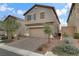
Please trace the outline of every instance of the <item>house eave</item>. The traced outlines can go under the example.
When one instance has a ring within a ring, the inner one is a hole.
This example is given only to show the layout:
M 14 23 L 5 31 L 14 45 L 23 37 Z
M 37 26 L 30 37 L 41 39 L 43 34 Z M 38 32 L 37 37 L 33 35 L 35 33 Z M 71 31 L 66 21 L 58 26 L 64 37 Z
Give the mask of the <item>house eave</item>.
M 59 24 L 60 24 L 60 22 L 56 12 L 54 7 L 43 5 L 39 5 L 35 4 L 35 5 L 30 8 L 30 9 L 23 14 L 24 16 L 31 11 L 34 7 L 39 6 L 40 7 L 51 8 L 54 12 Z
M 75 5 L 75 3 L 72 3 L 72 4 L 69 14 L 67 21 L 67 23 L 68 23 L 70 16 Z

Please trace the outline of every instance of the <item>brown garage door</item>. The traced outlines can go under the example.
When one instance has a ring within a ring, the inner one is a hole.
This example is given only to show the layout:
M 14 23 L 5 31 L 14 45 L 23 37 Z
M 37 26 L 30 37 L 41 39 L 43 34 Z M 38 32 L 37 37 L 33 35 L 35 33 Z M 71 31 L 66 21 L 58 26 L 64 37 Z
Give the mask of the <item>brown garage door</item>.
M 30 28 L 29 33 L 30 31 L 30 36 L 33 37 L 45 38 L 47 38 L 47 36 L 44 32 L 43 28 Z

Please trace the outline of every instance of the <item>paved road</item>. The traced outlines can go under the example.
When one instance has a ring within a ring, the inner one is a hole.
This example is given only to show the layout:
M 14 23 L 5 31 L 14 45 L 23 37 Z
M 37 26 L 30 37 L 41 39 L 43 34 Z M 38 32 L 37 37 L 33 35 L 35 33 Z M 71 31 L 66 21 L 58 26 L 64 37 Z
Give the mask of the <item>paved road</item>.
M 0 56 L 22 56 L 17 54 L 16 53 L 10 52 L 6 50 L 0 48 Z

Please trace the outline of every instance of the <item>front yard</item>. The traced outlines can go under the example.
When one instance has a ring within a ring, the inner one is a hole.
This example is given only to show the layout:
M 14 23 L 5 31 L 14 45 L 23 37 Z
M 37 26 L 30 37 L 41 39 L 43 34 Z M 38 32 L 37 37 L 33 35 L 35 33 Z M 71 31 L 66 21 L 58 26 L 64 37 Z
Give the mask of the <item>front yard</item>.
M 47 43 L 49 42 L 43 44 L 40 46 L 39 47 L 37 50 L 43 53 L 50 51 L 52 52 L 52 56 L 54 54 L 60 56 L 79 56 L 79 40 L 77 39 L 75 39 L 71 37 L 63 37 L 63 40 L 59 40 L 55 39 L 51 40 L 51 43 Z
M 12 44 L 13 43 L 9 44 L 10 45 L 12 46 L 13 45 L 13 46 L 19 47 L 19 48 L 24 48 L 24 49 L 33 50 L 34 52 L 42 53 L 42 54 L 45 54 L 46 52 L 51 51 L 52 52 L 52 54 L 58 55 L 58 56 L 79 56 L 79 39 L 75 39 L 71 37 L 66 36 L 66 37 L 63 37 L 63 40 L 52 39 L 50 43 L 46 39 L 41 39 L 40 40 L 38 38 L 29 38 L 29 39 L 25 38 L 22 40 L 22 38 L 20 38 L 21 40 L 18 41 L 18 40 Z M 40 41 L 42 42 L 42 41 L 45 41 L 42 44 L 40 44 Z M 4 41 L 5 39 L 3 39 Z M 32 42 L 31 44 L 30 42 Z M 21 43 L 23 43 L 22 45 Z M 39 43 L 39 45 L 37 45 Z M 36 40 L 38 40 L 36 41 Z M 39 41 L 37 42 L 37 41 Z M 26 42 L 24 43 L 24 42 Z M 33 42 L 35 42 L 33 43 Z M 15 44 L 15 43 L 17 43 Z M 33 46 L 35 46 L 33 47 Z M 29 47 L 27 48 L 27 47 Z M 37 48 L 37 47 L 39 47 Z M 8 44 L 8 43 L 7 43 Z M 28 46 L 29 45 L 29 46 Z M 37 46 L 36 45 L 37 45 Z
M 60 42 L 62 43 L 58 43 L 53 49 L 52 47 L 52 52 L 57 55 L 62 56 L 79 56 L 79 40 L 77 39 L 75 39 L 71 37 L 64 37 L 62 41 Z

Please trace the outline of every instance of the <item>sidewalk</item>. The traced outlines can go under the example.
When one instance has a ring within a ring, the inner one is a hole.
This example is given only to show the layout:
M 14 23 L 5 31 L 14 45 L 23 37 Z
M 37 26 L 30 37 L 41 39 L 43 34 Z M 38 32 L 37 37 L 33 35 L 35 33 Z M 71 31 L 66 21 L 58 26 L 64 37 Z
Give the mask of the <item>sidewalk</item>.
M 40 54 L 29 51 L 22 49 L 17 48 L 3 44 L 0 44 L 0 48 L 14 53 L 24 56 L 42 56 L 44 55 Z
M 21 55 L 8 51 L 4 49 L 1 49 L 0 47 L 0 56 L 21 56 Z

